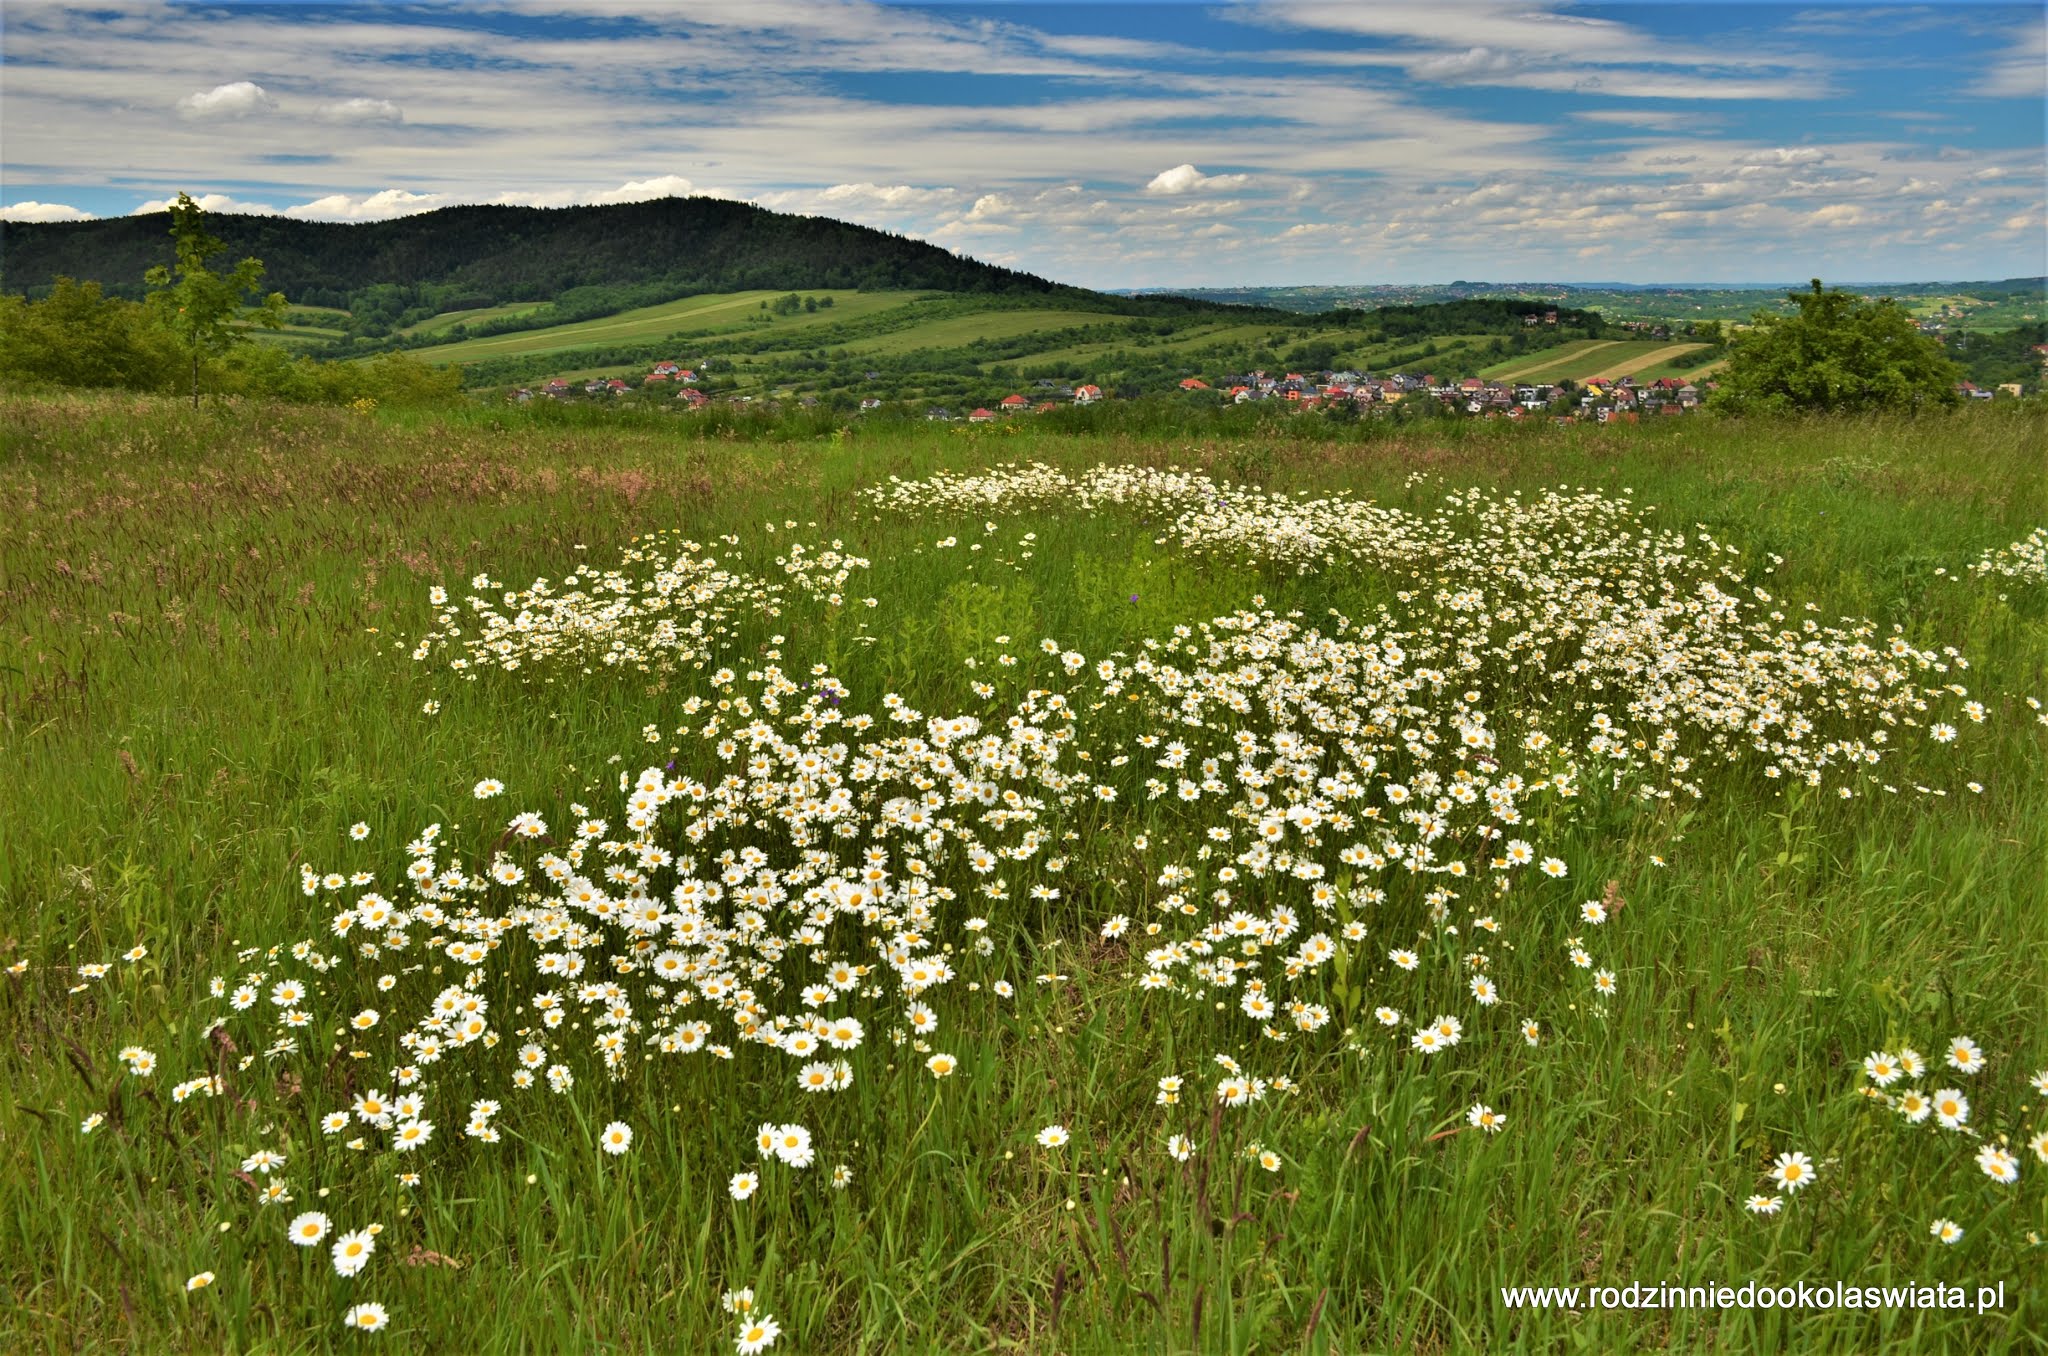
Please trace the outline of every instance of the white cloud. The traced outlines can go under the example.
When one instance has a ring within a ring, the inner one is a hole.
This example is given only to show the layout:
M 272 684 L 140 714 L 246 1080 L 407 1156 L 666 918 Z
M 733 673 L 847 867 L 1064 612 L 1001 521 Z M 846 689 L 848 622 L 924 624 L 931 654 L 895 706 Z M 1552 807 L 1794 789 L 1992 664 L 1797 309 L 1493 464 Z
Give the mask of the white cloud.
M 95 219 L 93 214 L 68 205 L 27 200 L 0 207 L 0 220 L 23 222 L 50 222 L 75 221 Z
M 1993 62 L 1982 76 L 1966 90 L 1970 94 L 1991 98 L 2021 98 L 2039 101 L 2048 96 L 2048 22 L 2039 21 L 2026 25 L 2020 32 L 2007 34 L 2008 50 L 2000 60 Z
M 205 212 L 221 214 L 278 215 L 278 209 L 271 205 L 241 200 L 221 193 L 204 193 L 192 196 L 195 205 Z M 176 198 L 164 198 L 147 201 L 132 209 L 131 216 L 166 211 L 174 204 Z
M 216 86 L 209 90 L 189 95 L 179 100 L 177 106 L 181 116 L 191 119 L 235 118 L 276 109 L 276 102 L 260 85 L 244 80 Z
M 450 204 L 450 195 L 438 193 L 416 193 L 399 189 L 388 189 L 372 194 L 359 196 L 343 194 L 333 194 L 284 209 L 282 215 L 299 219 L 336 221 L 378 221 L 432 210 Z
M 1242 174 L 1226 175 L 1205 175 L 1190 163 L 1184 163 L 1157 174 L 1145 187 L 1145 192 L 1162 195 L 1178 195 L 1199 190 L 1224 189 L 1242 186 L 1248 182 L 1248 176 Z
M 698 194 L 704 196 L 725 196 L 719 193 L 697 190 L 691 180 L 678 175 L 668 175 L 637 181 L 630 181 L 615 189 L 601 190 L 574 187 L 548 190 L 508 190 L 489 198 L 464 199 L 495 205 L 530 206 L 548 208 L 629 203 Z
M 1475 46 L 1460 52 L 1443 53 L 1417 59 L 1407 66 L 1408 73 L 1416 79 L 1446 83 L 1470 81 L 1484 81 L 1486 77 L 1519 71 L 1524 63 L 1508 53 L 1483 46 Z
M 399 124 L 405 121 L 404 114 L 399 105 L 389 100 L 364 97 L 355 97 L 329 103 L 321 107 L 318 115 L 322 121 L 338 124 Z

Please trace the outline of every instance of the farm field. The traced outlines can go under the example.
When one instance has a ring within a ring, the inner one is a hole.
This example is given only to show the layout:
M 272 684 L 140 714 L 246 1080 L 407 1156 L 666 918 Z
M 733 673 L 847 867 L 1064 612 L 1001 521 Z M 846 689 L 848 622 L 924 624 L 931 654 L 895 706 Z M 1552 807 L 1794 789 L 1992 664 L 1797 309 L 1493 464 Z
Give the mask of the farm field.
M 1682 361 L 1685 355 L 1707 348 L 1704 344 L 1647 340 L 1580 340 L 1534 354 L 1526 354 L 1481 370 L 1480 375 L 1491 379 L 1551 382 L 1599 377 L 1642 376 Z M 1656 375 L 1672 374 L 1659 370 Z
M 1896 420 L 1339 430 L 1328 440 L 1093 437 L 917 425 L 748 441 L 626 411 L 476 409 L 413 414 L 78 396 L 1 400 L 0 825 L 0 1348 L 11 1350 L 731 1350 L 736 1310 L 777 1319 L 781 1352 L 2036 1351 L 2048 1340 L 2048 1040 L 2040 959 L 2048 945 L 2048 608 L 2039 417 L 2019 406 Z M 1960 1309 L 1525 1308 L 1502 1287 L 1755 1283 L 1967 1287 Z M 344 1332 L 343 1311 L 369 1301 L 389 1311 L 382 1337 Z
M 499 319 L 529 314 L 549 303 L 538 301 L 530 301 L 444 312 L 397 332 L 407 335 L 435 334 L 451 329 L 458 324 L 475 325 Z
M 1145 353 L 1186 353 L 1191 358 L 1227 353 L 1233 356 L 1263 347 L 1291 342 L 1299 337 L 1285 330 L 1262 324 L 1220 324 L 1192 329 L 1187 333 L 1153 340 Z M 1032 352 L 1001 361 L 1006 364 L 1035 367 L 1063 365 L 1082 372 L 1090 362 L 1132 347 L 1132 339 L 1122 338 L 1115 340 L 1065 345 Z M 1097 323 L 1113 317 L 1096 317 Z M 986 369 L 998 364 L 989 363 L 981 365 Z
M 576 349 L 654 341 L 681 330 L 697 334 L 767 331 L 781 335 L 873 315 L 906 304 L 914 294 L 818 289 L 805 294 L 834 300 L 831 309 L 774 318 L 771 326 L 754 323 L 764 301 L 772 304 L 784 291 L 758 290 L 697 296 L 572 324 L 466 340 L 421 351 L 421 356 L 436 363 L 461 363 L 508 356 L 563 353 Z

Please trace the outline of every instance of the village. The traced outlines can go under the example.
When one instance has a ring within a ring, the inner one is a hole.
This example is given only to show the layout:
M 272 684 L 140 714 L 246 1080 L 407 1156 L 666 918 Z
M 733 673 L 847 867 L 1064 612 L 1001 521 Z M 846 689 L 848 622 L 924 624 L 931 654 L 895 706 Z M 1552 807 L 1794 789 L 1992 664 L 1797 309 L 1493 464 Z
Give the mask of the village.
M 1214 384 L 1197 375 L 1180 379 L 1173 390 L 1187 398 L 1213 397 L 1218 407 L 1273 401 L 1304 411 L 1341 408 L 1379 416 L 1434 407 L 1433 412 L 1515 420 L 1544 416 L 1560 422 L 1633 422 L 1641 416 L 1680 416 L 1696 410 L 1717 385 L 1712 379 L 1696 384 L 1672 376 L 1641 381 L 1629 375 L 1534 383 L 1440 376 L 1430 372 L 1377 375 L 1347 370 L 1279 374 L 1255 370 L 1223 377 Z M 514 388 L 507 397 L 514 403 L 655 396 L 692 410 L 718 404 L 740 406 L 779 405 L 781 401 L 755 394 L 710 395 L 698 385 L 707 363 L 658 362 L 635 382 L 622 378 L 554 379 L 537 386 Z M 914 413 L 920 404 L 926 421 L 981 424 L 1068 407 L 1086 407 L 1111 399 L 1097 383 L 1070 385 L 1040 379 L 1028 395 L 1016 390 L 986 405 L 966 409 L 866 397 L 857 402 L 860 413 L 879 411 L 892 405 Z M 821 404 L 818 396 L 801 396 L 795 402 L 807 408 Z M 1118 399 L 1163 392 L 1121 392 Z

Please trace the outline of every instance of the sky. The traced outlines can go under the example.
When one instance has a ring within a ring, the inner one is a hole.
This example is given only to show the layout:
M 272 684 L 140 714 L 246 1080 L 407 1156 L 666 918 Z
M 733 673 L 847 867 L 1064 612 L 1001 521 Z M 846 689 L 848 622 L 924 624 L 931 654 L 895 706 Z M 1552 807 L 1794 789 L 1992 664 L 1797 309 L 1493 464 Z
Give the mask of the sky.
M 697 194 L 854 221 L 1080 286 L 1128 287 L 1520 281 L 1737 282 L 1981 279 L 2048 273 L 2048 10 L 2042 5 L 1567 4 L 1556 0 L 1242 0 L 1238 3 L 894 4 L 854 0 L 463 0 L 462 4 L 8 2 L 0 24 L 0 218 L 49 222 L 154 210 L 182 190 L 208 208 L 360 223 L 455 203 L 589 204 Z

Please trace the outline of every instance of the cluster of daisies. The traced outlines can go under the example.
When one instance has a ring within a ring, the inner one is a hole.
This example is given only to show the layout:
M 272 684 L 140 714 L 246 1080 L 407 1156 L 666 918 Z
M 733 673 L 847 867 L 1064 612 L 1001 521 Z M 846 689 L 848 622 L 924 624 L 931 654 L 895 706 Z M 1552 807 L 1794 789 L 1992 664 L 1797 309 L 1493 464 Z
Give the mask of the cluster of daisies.
M 314 1143 L 263 1151 L 281 1169 L 287 1148 L 339 1176 L 397 1150 L 412 1182 L 441 1154 L 489 1152 L 534 1105 L 661 1060 L 831 1098 L 908 1054 L 935 1080 L 962 1068 L 941 1032 L 1065 975 L 1020 973 L 1000 919 L 1087 891 L 1133 988 L 1238 1049 L 1323 1041 L 1421 1068 L 1475 1036 L 1540 1044 L 1542 994 L 1503 991 L 1511 928 L 1570 919 L 1560 974 L 1596 1006 L 1620 990 L 1588 943 L 1621 906 L 1616 892 L 1574 903 L 1570 869 L 1535 826 L 1565 819 L 1585 792 L 1701 798 L 1701 769 L 1727 762 L 1855 795 L 1915 729 L 1932 757 L 1986 712 L 1955 679 L 1968 662 L 1853 618 L 1827 623 L 1770 595 L 1707 533 L 1662 530 L 1627 496 L 1450 494 L 1426 517 L 1337 498 L 1279 500 L 1189 472 L 1103 467 L 1082 477 L 1028 467 L 884 486 L 872 499 L 889 512 L 1015 512 L 1032 507 L 1175 515 L 1165 541 L 1313 570 L 1368 561 L 1396 580 L 1392 601 L 1361 617 L 1280 612 L 1263 601 L 1092 657 L 1049 636 L 970 658 L 976 709 L 927 713 L 896 692 L 868 701 L 827 667 L 786 671 L 777 650 L 741 658 L 733 630 L 743 609 L 775 617 L 792 591 L 836 606 L 857 556 L 783 548 L 778 581 L 728 568 L 686 539 L 644 537 L 618 567 L 440 608 L 416 655 L 568 679 L 579 669 L 724 663 L 680 704 L 670 763 L 617 774 L 613 809 L 570 803 L 566 825 L 529 808 L 508 817 L 481 858 L 465 860 L 436 823 L 418 830 L 397 868 L 302 869 L 301 890 L 326 906 L 326 937 L 237 955 L 243 974 L 214 979 L 215 1031 L 319 1093 L 332 1055 L 367 1073 L 321 1119 Z M 1216 1084 L 1192 1095 L 1178 1072 L 1158 1075 L 1164 1152 L 1184 1161 L 1198 1151 L 1176 1115 L 1296 1093 L 1294 1080 L 1219 1053 Z M 802 1123 L 761 1123 L 757 1167 L 734 1164 L 727 1194 L 748 1201 L 770 1163 L 801 1171 L 821 1152 Z M 741 1351 L 764 1349 L 780 1330 L 737 1292 Z M 370 1265 L 374 1224 L 334 1244 L 341 1275 Z M 470 1100 L 461 1135 L 436 1134 L 428 1099 Z M 1773 1171 L 1788 1194 L 1813 1179 L 1811 1160 L 1791 1153 Z M 1478 1100 L 1465 1118 L 1483 1136 L 1503 1131 L 1509 1116 Z M 596 1139 L 603 1154 L 631 1152 L 632 1125 L 614 1120 Z M 301 1247 L 327 1238 L 325 1215 L 286 1227 Z M 350 1326 L 381 1327 L 385 1311 L 358 1304 Z M 480 808 L 507 790 L 488 777 L 473 787 Z M 1054 1123 L 1037 1140 L 1058 1150 L 1071 1132 Z
M 796 598 L 836 607 L 845 604 L 848 581 L 871 562 L 846 552 L 838 540 L 819 550 L 794 541 L 754 571 L 725 563 L 706 546 L 671 530 L 638 536 L 613 569 L 576 569 L 559 581 L 540 577 L 522 589 L 508 589 L 483 572 L 469 580 L 471 591 L 459 604 L 439 585 L 429 593 L 436 623 L 411 648 L 416 662 L 444 656 L 448 669 L 473 680 L 481 670 L 592 672 L 594 667 L 651 672 L 707 658 L 727 644 L 741 616 L 780 618 Z M 719 540 L 727 563 L 743 558 L 741 538 L 729 534 Z
M 1928 1089 L 1922 1084 L 1936 1081 L 1930 1060 L 1910 1046 L 1870 1052 L 1863 1062 L 1861 1094 L 1872 1103 L 1891 1110 L 1903 1126 L 1932 1128 L 1959 1151 L 1995 1188 L 2013 1188 L 2020 1180 L 2023 1159 L 2031 1156 L 2039 1165 L 2048 1166 L 2048 1108 L 2039 1099 L 2048 1097 L 2048 1069 L 2037 1071 L 2026 1081 L 2031 1097 L 1976 1082 L 1992 1062 L 1976 1041 L 1966 1035 L 1949 1041 L 1942 1060 L 1957 1085 Z M 1929 1229 L 1943 1243 L 1959 1242 L 1964 1230 L 1950 1219 L 1936 1219 Z M 1974 1107 L 1968 1087 L 1983 1087 Z
M 2048 527 L 2036 527 L 2025 537 L 2004 547 L 1987 550 L 1968 567 L 1971 575 L 1978 578 L 1994 577 L 2032 585 L 2048 584 Z

